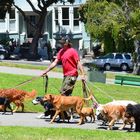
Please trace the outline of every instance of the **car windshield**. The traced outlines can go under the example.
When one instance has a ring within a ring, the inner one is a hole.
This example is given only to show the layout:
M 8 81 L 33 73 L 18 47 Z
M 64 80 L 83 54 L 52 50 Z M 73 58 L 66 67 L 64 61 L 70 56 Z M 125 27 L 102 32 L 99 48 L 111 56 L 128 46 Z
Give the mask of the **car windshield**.
M 116 54 L 115 59 L 123 59 L 123 58 L 122 54 Z
M 114 58 L 114 54 L 108 53 L 110 54 L 107 54 L 103 56 L 98 57 L 98 59 L 109 59 L 107 58 L 113 59 Z

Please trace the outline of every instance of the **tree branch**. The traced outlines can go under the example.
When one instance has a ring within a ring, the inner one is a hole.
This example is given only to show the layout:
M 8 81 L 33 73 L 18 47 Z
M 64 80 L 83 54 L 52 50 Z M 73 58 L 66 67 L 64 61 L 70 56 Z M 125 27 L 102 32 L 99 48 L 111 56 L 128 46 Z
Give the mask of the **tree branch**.
M 43 6 L 42 8 L 40 0 L 36 0 L 38 1 L 38 6 L 42 11 Z
M 56 0 L 48 0 L 45 5 L 47 7 L 48 7 L 53 4 Z
M 41 0 L 43 5 L 46 5 L 46 2 L 43 0 Z
M 29 4 L 34 12 L 38 14 L 40 14 L 40 11 L 36 9 L 30 0 L 26 0 Z
M 22 9 L 18 7 L 18 6 L 14 4 L 15 7 L 17 8 L 24 18 L 25 21 L 29 23 L 32 27 L 36 29 L 37 27 L 33 24 L 32 23 L 27 17 Z

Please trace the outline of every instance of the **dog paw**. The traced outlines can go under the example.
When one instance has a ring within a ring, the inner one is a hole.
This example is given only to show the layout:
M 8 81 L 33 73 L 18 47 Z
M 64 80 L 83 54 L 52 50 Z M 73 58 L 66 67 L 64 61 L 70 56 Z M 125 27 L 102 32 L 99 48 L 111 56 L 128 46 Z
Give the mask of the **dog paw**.
M 123 130 L 123 127 L 119 127 L 118 130 Z
M 45 117 L 44 114 L 42 114 L 36 117 L 38 119 L 43 119 Z
M 107 130 L 111 130 L 113 129 L 108 127 Z

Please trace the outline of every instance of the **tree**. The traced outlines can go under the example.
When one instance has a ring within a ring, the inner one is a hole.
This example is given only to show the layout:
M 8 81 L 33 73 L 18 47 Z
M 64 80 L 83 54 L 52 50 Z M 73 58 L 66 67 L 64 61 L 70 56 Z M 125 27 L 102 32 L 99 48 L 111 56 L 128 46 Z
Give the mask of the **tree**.
M 37 7 L 34 6 L 31 0 L 26 0 L 26 1 L 31 7 L 34 12 L 38 15 L 39 19 L 37 23 L 36 24 L 32 24 L 30 20 L 27 17 L 23 10 L 11 0 L 1 0 L 0 3 L 0 5 L 3 4 L 2 7 L 3 9 L 7 4 L 7 3 L 16 7 L 22 15 L 23 16 L 25 21 L 31 25 L 34 29 L 35 32 L 34 35 L 31 46 L 31 54 L 32 58 L 35 58 L 37 54 L 37 47 L 38 41 L 41 35 L 43 28 L 43 27 L 47 13 L 47 8 L 53 4 L 53 3 L 57 3 L 60 2 L 64 3 L 67 1 L 63 0 L 36 0 L 37 2 Z M 76 0 L 67 0 L 68 2 L 72 3 Z M 2 10 L 4 14 L 7 10 Z M 12 1 L 12 5 L 11 3 Z
M 14 0 L 0 0 L 0 19 L 4 19 L 5 17 L 6 12 L 10 12 L 13 1 Z
M 100 41 L 104 42 L 105 46 L 105 53 L 112 51 L 126 52 L 128 51 L 133 52 L 134 50 L 133 40 L 134 41 L 133 35 L 134 35 L 132 31 L 133 31 L 134 26 L 130 25 L 131 21 L 131 14 L 137 10 L 135 9 L 139 9 L 139 0 L 129 0 L 129 2 L 126 0 L 89 0 L 79 8 L 79 12 L 81 17 L 81 22 L 82 20 L 85 24 L 86 30 L 90 35 L 93 40 L 96 39 L 100 40 Z M 139 28 L 140 25 L 137 24 Z
M 133 52 L 134 50 L 134 38 L 133 36 L 135 35 L 134 30 L 140 28 L 139 19 L 138 20 L 139 15 L 140 5 L 140 1 L 138 0 L 89 0 L 86 3 L 80 6 L 79 11 L 81 17 L 81 21 L 85 23 L 85 26 L 87 31 L 90 35 L 93 40 L 97 39 L 101 41 L 105 44 L 105 53 L 113 51 L 124 52 Z M 134 14 L 136 18 L 136 14 L 137 16 L 137 20 L 134 20 Z
M 96 39 L 97 39 L 103 42 L 105 47 L 104 48 L 105 53 L 106 53 L 119 50 L 118 49 L 118 35 L 123 32 L 119 32 L 125 30 L 126 19 L 123 12 L 119 6 L 114 3 L 110 2 L 104 1 L 97 2 L 93 0 L 89 0 L 86 4 L 82 5 L 79 10 L 81 17 L 81 18 L 85 24 L 87 32 L 88 32 L 93 40 Z

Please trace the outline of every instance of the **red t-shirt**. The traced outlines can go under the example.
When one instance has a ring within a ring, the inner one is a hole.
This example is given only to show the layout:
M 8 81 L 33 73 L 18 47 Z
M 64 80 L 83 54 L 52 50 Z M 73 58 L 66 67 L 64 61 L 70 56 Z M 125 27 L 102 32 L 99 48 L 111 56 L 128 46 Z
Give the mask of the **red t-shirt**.
M 65 49 L 63 48 L 59 51 L 57 55 L 57 59 L 62 62 L 62 64 L 64 76 L 78 76 L 77 66 L 78 60 L 79 62 L 79 57 L 77 51 L 73 48 L 69 47 Z

